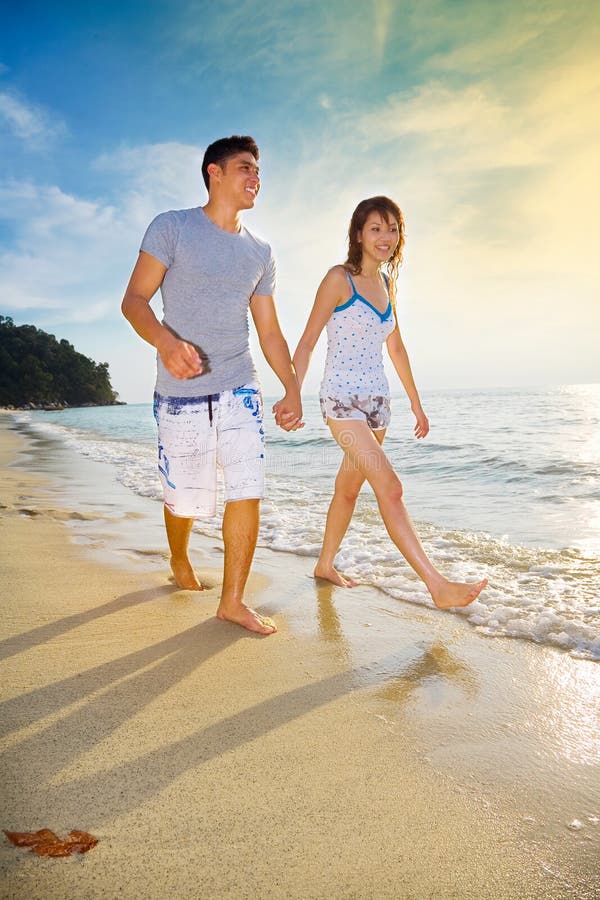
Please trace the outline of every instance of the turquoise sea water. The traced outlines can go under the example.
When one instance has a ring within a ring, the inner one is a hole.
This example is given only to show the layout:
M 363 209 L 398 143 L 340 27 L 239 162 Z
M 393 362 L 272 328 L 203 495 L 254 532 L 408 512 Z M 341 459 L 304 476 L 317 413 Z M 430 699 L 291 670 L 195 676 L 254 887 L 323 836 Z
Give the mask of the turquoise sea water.
M 511 635 L 557 646 L 577 655 L 600 660 L 600 385 L 579 385 L 532 389 L 423 392 L 422 399 L 432 427 L 427 440 L 417 442 L 412 435 L 414 421 L 403 396 L 393 402 L 393 417 L 384 446 L 404 484 L 406 504 L 429 554 L 448 577 L 472 580 L 485 574 L 491 582 L 483 597 L 462 613 L 472 625 L 490 635 Z M 289 435 L 275 427 L 270 411 L 274 397 L 265 400 L 268 453 L 268 489 L 262 506 L 261 545 L 315 557 L 319 548 L 327 506 L 341 455 L 320 417 L 317 397 L 305 398 L 305 429 Z M 156 468 L 155 431 L 151 403 L 123 406 L 20 414 L 19 426 L 66 442 L 78 453 L 106 463 L 116 479 L 137 494 L 161 500 Z M 337 564 L 346 572 L 402 601 L 429 605 L 429 595 L 391 543 L 380 520 L 372 491 L 364 488 L 355 517 L 339 555 Z M 217 538 L 221 521 L 197 520 L 196 529 Z

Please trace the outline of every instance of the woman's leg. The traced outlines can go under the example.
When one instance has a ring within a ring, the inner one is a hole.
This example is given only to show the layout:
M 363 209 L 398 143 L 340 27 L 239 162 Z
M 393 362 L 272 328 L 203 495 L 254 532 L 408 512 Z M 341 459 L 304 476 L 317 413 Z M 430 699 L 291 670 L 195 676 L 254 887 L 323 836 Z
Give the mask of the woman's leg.
M 383 520 L 390 536 L 407 561 L 425 583 L 437 607 L 444 608 L 465 606 L 474 601 L 487 583 L 487 579 L 471 584 L 449 581 L 436 569 L 427 556 L 410 520 L 402 499 L 402 485 L 383 450 L 366 424 L 355 420 L 329 420 L 328 424 L 334 437 L 357 472 L 363 475 L 374 490 Z
M 334 566 L 334 559 L 345 535 L 353 515 L 357 498 L 366 478 L 355 466 L 351 458 L 345 454 L 335 480 L 334 494 L 328 510 L 322 547 L 314 572 L 315 577 L 323 578 L 343 587 L 354 587 L 358 583 L 338 572 Z M 380 445 L 385 437 L 385 429 L 381 429 L 373 433 Z

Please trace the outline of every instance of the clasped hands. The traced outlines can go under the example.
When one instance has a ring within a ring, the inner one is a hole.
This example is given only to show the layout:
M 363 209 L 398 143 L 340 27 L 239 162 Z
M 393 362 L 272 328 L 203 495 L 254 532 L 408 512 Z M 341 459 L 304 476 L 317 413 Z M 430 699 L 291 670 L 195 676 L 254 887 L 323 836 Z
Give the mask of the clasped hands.
M 303 428 L 305 423 L 302 420 L 302 408 L 300 398 L 290 399 L 287 394 L 283 398 L 275 403 L 272 408 L 276 424 L 284 430 L 289 432 Z
M 194 346 L 167 333 L 158 349 L 165 368 L 176 378 L 184 379 L 197 376 L 204 370 L 198 352 Z M 286 431 L 294 431 L 304 427 L 302 419 L 302 406 L 299 393 L 295 396 L 285 396 L 274 404 L 272 410 L 274 414 L 276 424 Z

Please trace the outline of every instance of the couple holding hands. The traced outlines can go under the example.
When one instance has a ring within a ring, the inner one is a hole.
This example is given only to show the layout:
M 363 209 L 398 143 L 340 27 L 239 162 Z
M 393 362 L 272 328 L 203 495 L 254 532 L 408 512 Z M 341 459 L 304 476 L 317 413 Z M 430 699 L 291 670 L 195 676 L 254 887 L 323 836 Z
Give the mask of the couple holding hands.
M 486 580 L 468 584 L 447 580 L 428 559 L 404 506 L 400 481 L 382 447 L 390 416 L 390 393 L 381 355 L 384 342 L 416 416 L 415 437 L 424 438 L 429 430 L 396 319 L 395 281 L 404 243 L 404 222 L 399 206 L 383 195 L 361 201 L 354 211 L 349 225 L 347 259 L 327 272 L 320 285 L 304 331 L 292 359 L 278 322 L 274 300 L 275 266 L 270 247 L 243 226 L 240 213 L 254 206 L 260 187 L 258 146 L 250 136 L 234 136 L 215 141 L 206 149 L 201 170 L 209 198 L 204 207 L 162 213 L 148 227 L 122 303 L 122 312 L 139 335 L 157 349 L 157 379 L 153 405 L 158 428 L 158 467 L 164 493 L 164 516 L 174 578 L 180 589 L 203 590 L 188 558 L 188 544 L 194 518 L 216 515 L 217 466 L 223 471 L 225 509 L 223 517 L 224 578 L 217 616 L 264 635 L 277 631 L 275 623 L 244 604 L 244 590 L 253 558 L 259 530 L 259 502 L 264 492 L 265 448 L 261 393 L 248 344 L 248 308 L 252 315 L 263 354 L 286 392 L 273 408 L 277 425 L 289 432 L 303 427 L 300 391 L 314 347 L 324 327 L 327 331 L 327 358 L 319 396 L 323 418 L 344 454 L 328 511 L 322 547 L 313 575 L 348 588 L 356 583 L 336 570 L 333 561 L 351 520 L 357 498 L 365 479 L 371 485 L 389 536 L 429 590 L 435 606 L 442 609 L 469 605 L 485 587 Z M 164 313 L 160 323 L 149 303 L 160 287 Z

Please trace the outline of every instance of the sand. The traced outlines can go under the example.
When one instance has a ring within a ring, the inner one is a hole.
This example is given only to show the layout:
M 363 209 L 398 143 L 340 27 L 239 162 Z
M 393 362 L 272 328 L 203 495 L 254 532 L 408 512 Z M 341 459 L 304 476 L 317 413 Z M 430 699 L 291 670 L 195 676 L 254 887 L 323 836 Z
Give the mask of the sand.
M 97 847 L 85 855 L 50 861 L 0 842 L 2 896 L 18 898 L 480 898 L 595 897 L 600 891 L 597 866 L 600 809 L 593 774 L 598 666 L 550 649 L 479 635 L 459 617 L 400 603 L 367 586 L 348 591 L 317 584 L 310 576 L 311 560 L 259 549 L 249 588 L 250 603 L 277 621 L 279 634 L 264 639 L 215 619 L 223 553 L 213 542 L 194 534 L 195 563 L 212 588 L 200 594 L 177 590 L 167 575 L 158 503 L 140 500 L 113 483 L 102 465 L 82 461 L 67 477 L 55 446 L 52 455 L 14 429 L 14 417 L 0 416 L 1 513 L 3 609 L 0 655 L 2 686 L 2 828 L 21 831 L 82 829 L 100 838 Z M 552 684 L 552 715 L 539 715 Z

